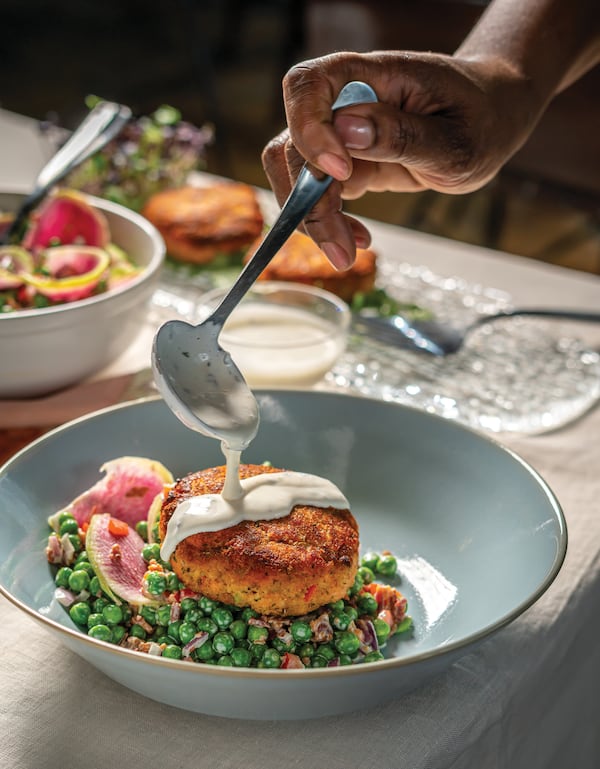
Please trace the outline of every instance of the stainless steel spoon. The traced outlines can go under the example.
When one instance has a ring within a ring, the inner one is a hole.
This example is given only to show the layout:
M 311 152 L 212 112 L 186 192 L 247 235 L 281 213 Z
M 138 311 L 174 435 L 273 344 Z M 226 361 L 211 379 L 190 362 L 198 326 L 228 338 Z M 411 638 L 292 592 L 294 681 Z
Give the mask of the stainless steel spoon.
M 453 354 L 462 348 L 469 334 L 475 329 L 499 319 L 521 316 L 538 317 L 596 323 L 600 322 L 600 313 L 574 310 L 563 310 L 544 308 L 516 308 L 514 309 L 480 317 L 471 323 L 461 328 L 434 320 L 412 320 L 406 316 L 397 315 L 386 317 L 359 315 L 355 316 L 353 322 L 354 330 L 391 346 L 413 350 L 440 357 Z
M 240 451 L 249 444 L 257 432 L 259 423 L 259 410 L 256 400 L 230 355 L 219 344 L 219 336 L 228 317 L 280 248 L 322 196 L 333 180 L 328 176 L 318 180 L 305 165 L 301 171 L 295 184 L 276 221 L 221 303 L 207 319 L 195 326 L 179 320 L 167 321 L 155 335 L 152 353 L 152 364 L 156 383 L 168 406 L 187 427 L 222 441 L 231 449 Z M 378 101 L 372 87 L 355 80 L 344 87 L 332 107 L 334 110 L 355 104 Z
M 30 213 L 48 193 L 52 187 L 62 179 L 74 168 L 103 147 L 119 133 L 131 116 L 131 110 L 127 107 L 116 103 L 103 101 L 96 105 L 57 153 L 52 157 L 39 173 L 32 191 L 25 199 L 8 228 L 0 238 L 0 245 L 10 243 L 20 232 L 25 220 Z

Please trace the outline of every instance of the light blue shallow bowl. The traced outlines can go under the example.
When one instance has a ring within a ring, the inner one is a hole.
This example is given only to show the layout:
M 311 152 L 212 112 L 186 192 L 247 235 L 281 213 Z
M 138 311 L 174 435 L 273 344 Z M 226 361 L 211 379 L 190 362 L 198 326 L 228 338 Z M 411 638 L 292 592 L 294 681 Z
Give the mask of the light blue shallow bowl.
M 44 554 L 47 517 L 101 477 L 98 468 L 107 460 L 123 455 L 147 456 L 165 464 L 177 476 L 224 462 L 217 442 L 188 431 L 158 399 L 108 409 L 66 425 L 36 441 L 0 469 L 0 591 L 82 657 L 120 683 L 144 695 L 177 707 L 211 715 L 259 719 L 308 718 L 351 711 L 388 701 L 422 683 L 521 614 L 544 593 L 558 573 L 565 556 L 567 537 L 564 518 L 556 498 L 540 476 L 517 456 L 486 437 L 438 417 L 397 405 L 336 394 L 283 391 L 260 391 L 261 426 L 257 438 L 243 455 L 243 461 L 259 463 L 268 459 L 280 467 L 319 474 L 334 481 L 346 494 L 361 530 L 361 551 L 389 549 L 397 556 L 415 630 L 412 638 L 390 642 L 386 661 L 340 668 L 279 671 L 223 668 L 155 658 L 88 638 L 75 628 L 64 609 L 53 600 L 54 584 Z

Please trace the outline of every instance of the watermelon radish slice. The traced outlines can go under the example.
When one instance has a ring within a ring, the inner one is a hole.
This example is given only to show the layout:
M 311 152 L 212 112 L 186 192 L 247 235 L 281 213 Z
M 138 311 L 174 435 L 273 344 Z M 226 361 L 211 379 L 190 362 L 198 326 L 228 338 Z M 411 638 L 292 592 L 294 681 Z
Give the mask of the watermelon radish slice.
M 86 550 L 90 562 L 94 569 L 104 593 L 117 603 L 124 602 L 138 606 L 158 603 L 156 597 L 151 598 L 142 592 L 143 579 L 147 569 L 147 565 L 142 555 L 144 540 L 130 527 L 124 536 L 111 533 L 111 515 L 107 513 L 93 515 L 91 519 L 86 534 Z
M 21 285 L 25 282 L 23 273 L 30 273 L 34 268 L 34 260 L 30 253 L 22 247 L 14 245 L 7 245 L 0 247 L 0 290 L 14 289 Z
M 45 273 L 24 273 L 22 277 L 27 284 L 35 288 L 37 292 L 55 301 L 73 301 L 90 296 L 104 275 L 110 264 L 110 258 L 107 252 L 100 248 L 68 245 L 49 248 L 40 255 L 41 263 Z
M 108 222 L 103 213 L 95 209 L 78 192 L 62 190 L 54 193 L 38 208 L 32 219 L 22 244 L 26 249 L 36 252 L 54 245 L 78 244 L 104 248 L 110 242 L 110 232 Z
M 107 514 L 126 522 L 133 528 L 138 521 L 147 520 L 149 508 L 157 495 L 162 493 L 165 484 L 172 484 L 174 480 L 172 474 L 159 462 L 141 457 L 126 456 L 109 461 L 102 465 L 100 471 L 106 473 L 105 477 L 70 503 L 65 509 L 72 514 L 80 526 L 92 519 L 95 514 Z

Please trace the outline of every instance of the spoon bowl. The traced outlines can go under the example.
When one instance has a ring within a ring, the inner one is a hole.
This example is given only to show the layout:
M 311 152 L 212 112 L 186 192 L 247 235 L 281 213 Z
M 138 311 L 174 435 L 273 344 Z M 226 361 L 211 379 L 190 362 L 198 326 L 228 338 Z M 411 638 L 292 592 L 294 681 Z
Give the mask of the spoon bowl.
M 224 298 L 210 316 L 196 327 L 181 321 L 167 321 L 155 335 L 152 353 L 152 366 L 157 387 L 173 412 L 185 425 L 210 437 L 219 439 L 230 449 L 241 451 L 252 441 L 258 429 L 259 421 L 259 408 L 252 392 L 230 354 L 219 345 L 219 337 L 226 320 L 277 252 L 326 191 L 333 179 L 329 175 L 318 179 L 305 164 L 273 225 Z M 345 86 L 332 106 L 334 110 L 354 104 L 378 101 L 372 87 L 358 81 L 353 81 Z

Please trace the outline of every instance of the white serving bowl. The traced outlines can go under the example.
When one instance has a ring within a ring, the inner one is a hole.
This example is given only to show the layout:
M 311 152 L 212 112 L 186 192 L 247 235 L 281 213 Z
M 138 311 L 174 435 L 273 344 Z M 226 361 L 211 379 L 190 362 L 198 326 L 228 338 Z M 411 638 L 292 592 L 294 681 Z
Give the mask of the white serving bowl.
M 165 254 L 164 242 L 156 229 L 143 217 L 124 207 L 102 199 L 87 196 L 89 203 L 103 212 L 108 220 L 112 241 L 126 251 L 137 265 L 143 267 L 142 272 L 129 282 L 103 294 L 59 306 L 0 314 L 0 398 L 24 398 L 44 395 L 75 384 L 98 372 L 124 352 L 137 335 L 143 323 Z M 1 192 L 0 197 L 0 211 L 15 211 L 24 196 L 18 193 Z
M 371 707 L 396 698 L 435 675 L 526 611 L 547 589 L 559 571 L 566 552 L 567 531 L 559 503 L 541 477 L 519 457 L 490 439 L 446 419 L 392 403 L 332 393 L 279 390 L 257 390 L 262 422 L 256 438 L 241 457 L 243 462 L 258 463 L 269 460 L 280 467 L 317 474 L 334 482 L 346 495 L 359 527 L 361 552 L 389 550 L 398 558 L 401 588 L 414 623 L 414 635 L 390 640 L 383 661 L 338 667 L 282 670 L 226 667 L 191 663 L 144 654 L 89 637 L 78 629 L 54 595 L 53 571 L 46 560 L 47 518 L 100 478 L 100 466 L 108 460 L 125 455 L 142 455 L 162 462 L 176 477 L 224 463 L 218 442 L 186 429 L 161 400 L 139 401 L 98 412 L 48 433 L 0 468 L 0 592 L 80 656 L 119 683 L 150 698 L 203 714 L 254 719 L 290 719 L 325 716 Z
M 313 385 L 327 373 L 345 350 L 351 317 L 350 309 L 344 301 L 328 291 L 302 284 L 272 281 L 257 282 L 229 317 L 219 338 L 220 345 L 230 353 L 250 387 L 292 387 Z M 201 297 L 200 318 L 207 317 L 220 303 L 229 289 L 216 288 Z

